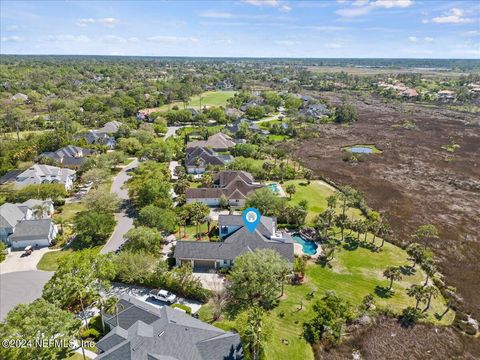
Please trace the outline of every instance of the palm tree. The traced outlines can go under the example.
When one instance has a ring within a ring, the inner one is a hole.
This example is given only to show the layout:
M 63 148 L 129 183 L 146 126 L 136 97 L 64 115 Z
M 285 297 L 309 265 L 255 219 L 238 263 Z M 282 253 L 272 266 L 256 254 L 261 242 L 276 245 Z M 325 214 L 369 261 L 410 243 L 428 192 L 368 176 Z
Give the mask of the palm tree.
M 438 289 L 434 286 L 433 285 L 429 285 L 429 286 L 424 287 L 424 290 L 427 297 L 428 295 L 428 299 L 427 304 L 424 310 L 423 310 L 424 312 L 428 310 L 430 306 L 432 298 L 436 298 L 439 294 L 439 293 Z
M 432 258 L 428 258 L 422 263 L 422 267 L 426 274 L 426 279 L 424 285 L 425 286 L 427 286 L 428 282 L 431 277 L 433 277 L 437 270 Z
M 416 302 L 415 306 L 415 310 L 418 310 L 419 304 L 421 302 L 423 302 L 427 300 L 428 295 L 424 287 L 423 286 L 414 284 L 410 286 L 407 290 L 407 295 L 410 297 L 415 298 Z
M 114 314 L 116 318 L 116 325 L 119 326 L 119 317 L 118 319 L 119 308 L 123 308 L 123 306 L 120 302 L 120 299 L 114 296 L 107 299 L 105 305 L 104 311 L 108 314 Z
M 409 256 L 409 259 L 414 263 L 411 265 L 411 269 L 414 269 L 416 264 L 418 264 L 422 263 L 425 259 L 425 247 L 422 245 L 418 243 L 412 243 L 407 247 L 406 251 Z
M 389 292 L 392 288 L 394 279 L 395 280 L 399 281 L 402 279 L 402 275 L 400 267 L 396 267 L 390 266 L 383 272 L 383 276 L 391 281 L 388 289 Z
M 336 218 L 335 221 L 336 225 L 341 228 L 341 240 L 344 241 L 344 231 L 348 221 L 348 219 L 347 215 L 343 214 L 339 214 Z
M 47 205 L 43 204 L 38 204 L 34 206 L 33 205 L 32 211 L 33 209 L 32 213 L 35 219 L 41 219 L 45 217 L 49 212 L 49 208 Z

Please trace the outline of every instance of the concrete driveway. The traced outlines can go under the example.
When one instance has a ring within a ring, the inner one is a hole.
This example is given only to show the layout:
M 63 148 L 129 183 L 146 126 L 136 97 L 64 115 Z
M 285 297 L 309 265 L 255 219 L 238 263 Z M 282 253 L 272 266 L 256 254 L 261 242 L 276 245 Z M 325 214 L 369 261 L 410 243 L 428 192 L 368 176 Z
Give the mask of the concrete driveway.
M 147 303 L 160 308 L 166 305 L 166 303 L 155 299 L 151 298 L 149 294 L 150 289 L 144 287 L 127 285 L 118 283 L 113 283 L 111 288 L 106 295 L 107 297 L 114 296 L 128 296 Z M 192 309 L 192 313 L 196 313 L 201 307 L 202 303 L 192 300 L 182 298 L 178 298 L 177 303 L 184 304 Z
M 51 251 L 55 251 L 46 247 L 36 250 L 34 250 L 32 254 L 28 256 L 22 257 L 24 251 L 12 251 L 2 263 L 0 263 L 0 274 L 4 274 L 8 273 L 24 271 L 30 271 L 37 270 L 37 265 L 40 260 L 44 254 Z
M 16 272 L 12 272 L 0 275 L 0 321 L 3 321 L 8 312 L 17 305 L 30 303 L 41 296 L 43 288 L 46 282 L 53 276 L 54 272 L 34 271 L 20 271 Z
M 111 191 L 117 194 L 123 201 L 121 213 L 115 213 L 116 226 L 112 235 L 100 252 L 104 254 L 115 251 L 121 247 L 125 241 L 123 237 L 125 233 L 133 227 L 133 214 L 128 195 L 128 190 L 123 187 L 126 181 L 130 178 L 129 171 L 130 171 L 138 166 L 138 160 L 135 159 L 121 170 L 115 177 L 112 184 Z
M 193 275 L 197 278 L 199 279 L 202 284 L 203 287 L 210 290 L 217 291 L 223 290 L 225 288 L 224 277 L 221 275 L 217 273 L 213 272 L 194 272 Z

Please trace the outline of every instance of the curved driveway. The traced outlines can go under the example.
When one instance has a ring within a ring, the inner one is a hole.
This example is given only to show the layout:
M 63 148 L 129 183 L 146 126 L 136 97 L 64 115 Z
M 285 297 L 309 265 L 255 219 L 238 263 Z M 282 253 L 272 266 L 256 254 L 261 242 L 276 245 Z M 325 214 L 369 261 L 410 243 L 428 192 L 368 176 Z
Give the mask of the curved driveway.
M 123 237 L 125 233 L 133 227 L 133 217 L 128 194 L 128 190 L 123 188 L 124 183 L 130 178 L 129 171 L 130 171 L 138 166 L 138 161 L 136 158 L 120 171 L 115 177 L 112 184 L 111 191 L 117 194 L 123 202 L 121 212 L 114 215 L 117 223 L 112 235 L 100 252 L 103 254 L 116 251 L 126 241 Z

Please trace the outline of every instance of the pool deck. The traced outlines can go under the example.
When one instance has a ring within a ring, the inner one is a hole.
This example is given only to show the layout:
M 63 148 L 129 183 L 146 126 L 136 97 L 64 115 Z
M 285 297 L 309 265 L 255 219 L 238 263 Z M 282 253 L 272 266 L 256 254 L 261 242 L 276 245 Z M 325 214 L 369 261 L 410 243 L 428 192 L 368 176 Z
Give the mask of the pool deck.
M 300 244 L 296 242 L 294 242 L 294 255 L 299 256 L 303 256 L 305 255 L 311 258 L 312 259 L 317 259 L 318 257 L 322 255 L 322 250 L 321 245 L 317 243 L 317 249 L 315 254 L 313 255 L 305 254 L 303 251 L 303 246 Z M 293 233 L 290 233 L 290 235 L 293 235 Z
M 276 189 L 277 187 L 278 192 L 274 192 L 280 197 L 287 197 L 287 196 L 281 184 L 277 183 L 275 183 L 269 182 L 271 183 L 266 183 L 267 188 L 269 184 L 276 184 Z

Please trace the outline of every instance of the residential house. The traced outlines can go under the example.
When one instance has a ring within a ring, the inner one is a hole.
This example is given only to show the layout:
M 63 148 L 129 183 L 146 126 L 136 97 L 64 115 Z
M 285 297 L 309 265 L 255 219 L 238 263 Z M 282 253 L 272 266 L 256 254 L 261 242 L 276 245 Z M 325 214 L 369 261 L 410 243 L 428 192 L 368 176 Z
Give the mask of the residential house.
M 41 200 L 31 199 L 21 203 L 6 203 L 0 206 L 0 240 L 15 249 L 24 249 L 26 246 L 41 247 L 49 246 L 58 233 L 57 227 L 52 221 L 50 216 L 54 213 L 53 202 L 49 200 Z M 38 205 L 44 207 L 46 211 L 42 217 L 35 216 L 35 207 Z
M 201 202 L 211 206 L 219 206 L 222 196 L 226 198 L 230 206 L 244 206 L 246 198 L 255 190 L 264 186 L 256 181 L 250 173 L 243 171 L 221 171 L 214 175 L 213 188 L 190 188 L 185 191 L 186 203 L 197 202 Z
M 24 249 L 28 246 L 36 247 L 45 247 L 50 246 L 58 233 L 58 229 L 51 219 L 33 219 L 31 220 L 25 220 L 20 222 L 16 225 L 13 233 L 8 237 L 8 241 L 12 248 L 13 249 Z
M 104 145 L 112 149 L 116 146 L 116 141 L 114 135 L 119 129 L 122 123 L 118 121 L 111 121 L 106 123 L 103 127 L 95 130 L 90 130 L 87 132 L 76 136 L 77 139 L 84 138 L 88 144 L 99 144 Z
M 185 164 L 188 174 L 200 174 L 205 172 L 208 166 L 225 166 L 234 159 L 233 156 L 224 154 L 219 154 L 210 148 L 198 146 L 194 147 L 186 147 L 186 155 Z
M 214 242 L 184 241 L 178 241 L 175 248 L 174 257 L 178 266 L 184 263 L 190 263 L 195 269 L 200 270 L 227 267 L 231 267 L 237 257 L 247 252 L 251 252 L 257 249 L 271 249 L 276 251 L 283 257 L 291 263 L 293 263 L 294 257 L 294 241 L 290 235 L 286 232 L 277 230 L 276 223 L 276 218 L 263 216 L 261 217 L 260 222 L 254 231 L 250 232 L 244 225 L 243 220 L 241 215 L 220 215 L 218 221 L 218 225 L 220 237 L 220 241 Z
M 11 97 L 11 100 L 16 101 L 20 101 L 27 102 L 29 99 L 27 95 L 22 93 L 17 93 Z
M 264 135 L 268 135 L 270 131 L 261 129 L 259 126 L 252 121 L 248 119 L 244 118 L 241 118 L 236 120 L 230 125 L 225 128 L 233 134 L 236 134 L 241 128 L 242 124 L 247 124 L 248 128 L 250 132 L 256 133 Z
M 450 90 L 442 90 L 438 92 L 437 95 L 438 100 L 445 101 L 454 100 L 455 98 L 455 92 Z
M 70 190 L 73 186 L 76 174 L 75 170 L 40 164 L 35 164 L 15 177 L 14 186 L 18 188 L 33 184 L 54 183 L 64 184 L 66 190 Z
M 245 103 L 240 106 L 240 110 L 244 112 L 249 108 L 253 106 L 260 106 L 264 104 L 264 99 L 260 97 L 257 97 Z
M 54 152 L 45 152 L 39 155 L 39 159 L 49 159 L 65 167 L 77 169 L 85 162 L 87 156 L 91 155 L 92 153 L 91 149 L 86 149 L 71 145 L 69 145 Z
M 234 108 L 226 108 L 225 110 L 225 114 L 228 118 L 233 119 L 237 119 L 243 115 L 243 112 L 238 109 Z
M 225 134 L 221 133 L 216 133 L 216 134 L 209 136 L 207 140 L 199 140 L 190 142 L 186 145 L 186 149 L 199 147 L 209 148 L 215 151 L 220 152 L 224 152 L 235 146 L 235 143 L 231 137 Z
M 167 306 L 159 308 L 150 304 L 124 295 L 117 304 L 118 313 L 111 315 L 105 315 L 106 323 L 111 330 L 96 345 L 100 353 L 95 359 L 100 360 L 221 360 L 240 360 L 244 359 L 242 346 L 239 335 L 235 333 L 222 330 L 195 318 L 178 309 Z
M 311 117 L 316 119 L 320 119 L 330 114 L 330 112 L 325 104 L 320 103 L 317 103 L 313 104 L 308 104 L 303 108 L 299 112 L 306 117 Z

